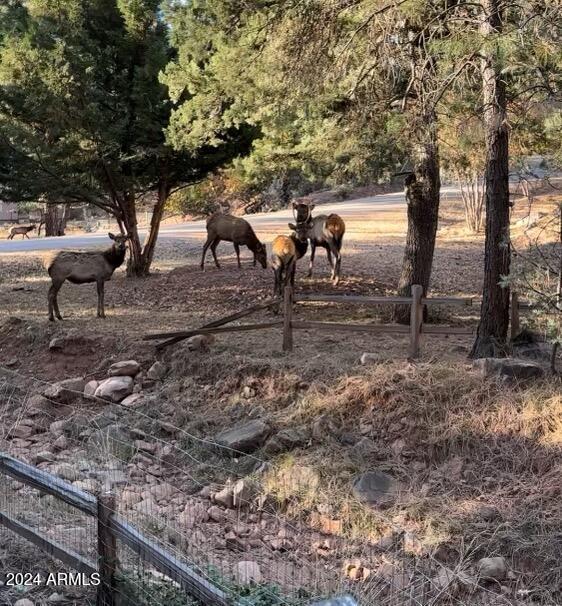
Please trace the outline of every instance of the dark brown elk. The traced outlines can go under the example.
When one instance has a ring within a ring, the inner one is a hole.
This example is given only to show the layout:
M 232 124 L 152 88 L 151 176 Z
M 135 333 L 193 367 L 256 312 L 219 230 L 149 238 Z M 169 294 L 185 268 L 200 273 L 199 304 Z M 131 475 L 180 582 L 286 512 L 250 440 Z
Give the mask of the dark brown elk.
M 267 268 L 267 257 L 266 246 L 259 241 L 251 225 L 244 219 L 228 215 L 216 214 L 211 216 L 207 220 L 207 239 L 204 245 L 201 263 L 201 269 L 204 269 L 205 256 L 209 247 L 211 248 L 216 267 L 220 268 L 216 253 L 216 249 L 221 240 L 232 242 L 236 253 L 238 268 L 241 268 L 240 257 L 240 246 L 245 245 L 254 253 L 254 267 L 257 261 L 261 264 L 263 268 Z
M 304 240 L 309 240 L 311 245 L 311 255 L 308 276 L 312 277 L 315 252 L 318 246 L 326 249 L 328 260 L 332 269 L 331 279 L 336 286 L 339 282 L 341 271 L 341 249 L 345 232 L 345 224 L 341 217 L 336 214 L 312 216 L 312 211 L 316 205 L 293 202 L 293 211 L 297 224 L 288 224 L 291 229 L 295 230 L 299 239 Z
M 36 229 L 36 225 L 32 224 L 27 226 L 14 226 L 10 228 L 9 233 L 7 239 L 12 240 L 15 235 L 22 235 L 22 239 L 27 238 L 29 239 L 28 233 Z
M 98 298 L 97 316 L 105 319 L 104 300 L 104 283 L 111 278 L 115 270 L 123 264 L 126 254 L 128 237 L 123 235 L 116 235 L 109 233 L 109 237 L 114 241 L 113 245 L 105 251 L 87 252 L 59 251 L 47 261 L 46 266 L 52 282 L 48 295 L 49 320 L 54 322 L 54 313 L 58 319 L 62 320 L 58 305 L 57 296 L 60 289 L 66 280 L 74 284 L 80 284 L 96 282 Z
M 285 286 L 289 285 L 294 286 L 296 267 L 296 262 L 306 254 L 308 245 L 306 240 L 300 241 L 294 233 L 289 236 L 281 235 L 276 237 L 272 244 L 271 264 L 274 271 L 274 297 L 282 297 Z

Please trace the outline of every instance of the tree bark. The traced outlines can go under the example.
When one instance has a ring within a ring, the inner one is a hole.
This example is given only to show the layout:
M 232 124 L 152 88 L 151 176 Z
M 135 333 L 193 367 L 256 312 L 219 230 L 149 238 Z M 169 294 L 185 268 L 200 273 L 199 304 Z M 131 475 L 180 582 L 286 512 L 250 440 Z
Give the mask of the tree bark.
M 45 211 L 45 237 L 57 237 L 65 235 L 65 231 L 67 216 L 67 208 L 66 204 L 62 210 L 57 204 L 46 204 Z
M 414 173 L 406 178 L 407 215 L 408 219 L 407 237 L 398 289 L 398 296 L 411 296 L 411 285 L 416 284 L 422 285 L 424 297 L 427 293 L 430 281 L 437 229 L 440 194 L 439 153 L 436 128 L 436 117 L 433 112 L 423 117 L 423 133 L 419 133 L 419 139 L 414 148 Z M 399 323 L 409 323 L 410 306 L 398 305 L 394 311 L 394 320 Z M 427 316 L 427 310 L 424 308 L 424 320 Z
M 144 275 L 148 274 L 152 263 L 160 226 L 167 200 L 168 200 L 170 189 L 167 183 L 163 182 L 159 184 L 157 201 L 152 214 L 149 231 L 144 244 L 142 254 L 142 262 Z
M 510 212 L 509 189 L 509 138 L 507 120 L 506 82 L 501 77 L 496 55 L 493 51 L 486 51 L 481 60 L 481 67 L 486 135 L 485 202 L 486 206 L 486 227 L 483 296 L 478 331 L 470 356 L 474 358 L 506 355 L 509 322 L 510 289 L 506 286 L 501 286 L 502 277 L 510 275 L 510 241 L 509 230 Z M 499 5 L 499 0 L 484 0 L 484 10 L 482 32 L 489 37 L 502 31 L 503 19 L 503 10 Z

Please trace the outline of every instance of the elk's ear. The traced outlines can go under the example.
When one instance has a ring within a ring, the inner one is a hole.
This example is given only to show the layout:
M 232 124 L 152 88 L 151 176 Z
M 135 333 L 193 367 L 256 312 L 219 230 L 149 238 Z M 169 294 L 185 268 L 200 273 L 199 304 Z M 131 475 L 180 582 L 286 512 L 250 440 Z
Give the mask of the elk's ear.
M 309 211 L 311 211 L 315 208 L 315 204 L 310 204 L 309 207 Z
M 295 224 L 294 223 L 290 223 L 288 224 L 289 228 L 293 231 L 297 231 L 295 230 L 297 229 Z
M 116 238 L 116 237 L 113 233 L 109 232 L 108 233 L 108 237 L 113 240 L 117 239 Z

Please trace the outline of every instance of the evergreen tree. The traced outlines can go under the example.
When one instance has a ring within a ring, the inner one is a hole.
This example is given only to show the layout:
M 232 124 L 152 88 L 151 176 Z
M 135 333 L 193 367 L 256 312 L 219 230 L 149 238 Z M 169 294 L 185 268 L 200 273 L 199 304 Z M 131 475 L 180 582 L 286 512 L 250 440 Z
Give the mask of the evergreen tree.
M 0 197 L 19 201 L 36 199 L 42 194 L 52 203 L 88 202 L 112 214 L 130 239 L 129 275 L 148 274 L 166 201 L 173 188 L 198 181 L 210 171 L 248 149 L 252 133 L 243 127 L 215 131 L 212 139 L 177 152 L 165 142 L 165 132 L 173 106 L 158 76 L 174 55 L 168 40 L 168 31 L 157 0 L 67 0 L 55 3 L 45 0 L 11 1 L 5 12 L 0 57 Z M 144 202 L 154 207 L 146 241 L 141 243 L 137 222 L 137 206 Z

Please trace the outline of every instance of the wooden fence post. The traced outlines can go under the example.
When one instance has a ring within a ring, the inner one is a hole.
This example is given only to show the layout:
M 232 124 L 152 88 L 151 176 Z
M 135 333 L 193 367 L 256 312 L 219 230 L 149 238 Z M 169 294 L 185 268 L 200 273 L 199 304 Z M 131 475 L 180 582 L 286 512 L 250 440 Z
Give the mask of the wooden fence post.
M 520 329 L 519 302 L 517 292 L 512 290 L 511 294 L 510 321 L 510 337 L 512 341 L 519 333 Z
M 292 322 L 293 300 L 293 290 L 292 286 L 288 285 L 284 287 L 284 306 L 283 339 L 283 351 L 292 351 L 293 347 Z
M 97 601 L 97 606 L 115 606 L 116 582 L 115 576 L 117 561 L 117 555 L 116 538 L 111 529 L 111 523 L 110 516 L 115 512 L 115 496 L 113 492 L 107 492 L 98 496 L 97 524 L 98 528 L 98 562 L 100 577 L 100 585 L 98 586 Z
M 412 297 L 410 317 L 410 348 L 409 357 L 414 358 L 418 357 L 419 353 L 420 336 L 422 321 L 423 323 L 423 303 L 422 305 L 423 287 L 420 285 L 412 285 L 411 289 Z

